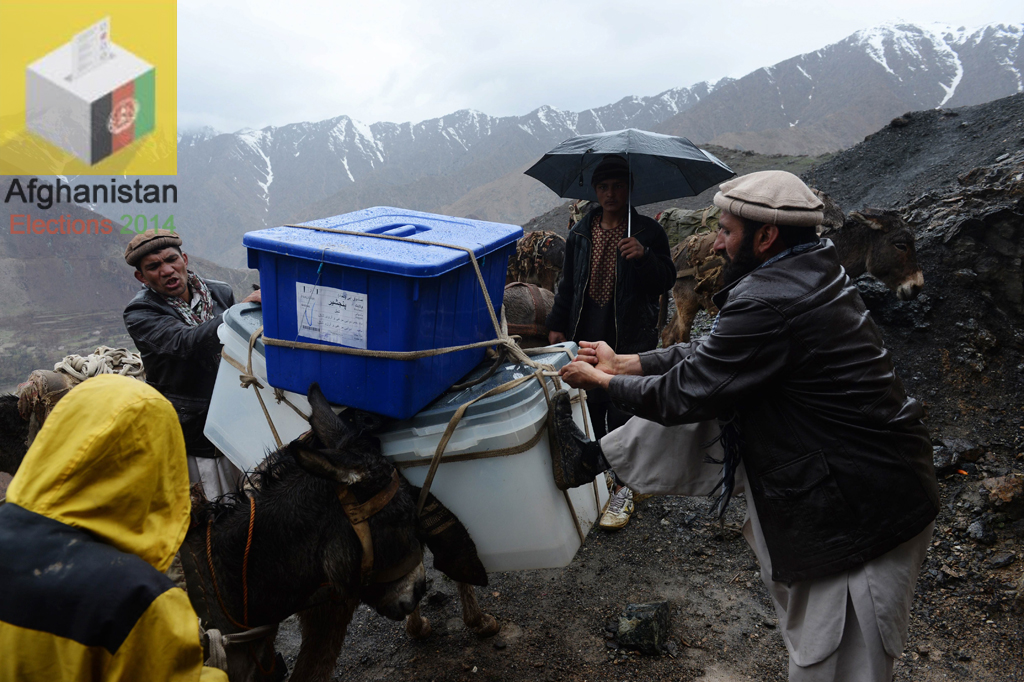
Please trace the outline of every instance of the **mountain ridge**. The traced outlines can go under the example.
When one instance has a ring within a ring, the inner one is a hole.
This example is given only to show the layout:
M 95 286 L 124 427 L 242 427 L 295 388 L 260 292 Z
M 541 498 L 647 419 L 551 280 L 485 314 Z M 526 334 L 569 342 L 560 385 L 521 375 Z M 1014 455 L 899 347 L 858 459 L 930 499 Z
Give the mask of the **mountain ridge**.
M 178 162 L 181 203 L 174 207 L 178 224 L 189 231 L 194 252 L 233 268 L 246 262 L 240 236 L 247 231 L 383 205 L 492 217 L 517 224 L 563 201 L 524 182 L 515 175 L 560 141 L 581 134 L 632 127 L 686 136 L 697 142 L 773 154 L 823 154 L 851 146 L 904 112 L 940 106 L 950 107 L 995 99 L 1024 89 L 1019 24 L 990 24 L 975 30 L 895 24 L 861 30 L 834 44 L 759 69 L 738 79 L 729 78 L 666 90 L 653 96 L 628 96 L 610 104 L 575 113 L 543 105 L 521 116 L 494 117 L 469 108 L 416 123 L 381 122 L 366 124 L 345 115 L 323 120 L 220 133 L 209 128 L 178 132 Z M 126 206 L 95 208 L 119 218 Z

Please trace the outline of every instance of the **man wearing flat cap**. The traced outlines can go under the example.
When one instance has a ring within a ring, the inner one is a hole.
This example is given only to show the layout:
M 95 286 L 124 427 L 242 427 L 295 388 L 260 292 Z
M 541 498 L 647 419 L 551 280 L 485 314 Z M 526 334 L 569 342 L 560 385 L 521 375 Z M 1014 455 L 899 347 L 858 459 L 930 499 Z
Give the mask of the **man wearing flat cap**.
M 212 444 L 203 433 L 220 359 L 221 345 L 216 332 L 225 310 L 235 304 L 233 292 L 227 283 L 201 278 L 188 268 L 188 256 L 181 251 L 181 237 L 172 231 L 155 229 L 136 235 L 125 249 L 125 261 L 135 268 L 134 276 L 143 286 L 124 310 L 125 325 L 142 357 L 148 383 L 161 392 L 175 406 L 185 439 L 190 483 L 201 482 L 208 500 L 236 490 L 241 482 L 241 473 Z M 244 300 L 260 302 L 260 292 L 256 291 Z
M 657 222 L 628 207 L 631 178 L 627 159 L 617 155 L 606 155 L 595 168 L 591 181 L 598 203 L 571 228 L 566 242 L 563 272 L 546 325 L 550 331 L 549 343 L 571 340 L 603 341 L 617 353 L 632 353 L 651 350 L 657 346 L 658 297 L 673 286 L 676 274 L 665 232 Z M 614 409 L 605 390 L 593 390 L 588 395 L 588 412 L 597 438 L 625 423 L 630 415 Z M 633 509 L 632 490 L 615 480 L 610 500 L 598 523 L 605 530 L 616 530 L 626 526 Z M 631 234 L 626 233 L 631 223 Z
M 562 489 L 586 483 L 609 467 L 638 492 L 693 495 L 719 492 L 720 513 L 732 493 L 745 492 L 748 501 L 743 533 L 760 561 L 762 578 L 771 593 L 789 655 L 789 680 L 891 680 L 893 663 L 905 645 L 914 586 L 934 527 L 939 501 L 930 443 L 920 403 L 908 397 L 858 292 L 842 268 L 831 240 L 817 238 L 815 227 L 822 219 L 822 203 L 796 176 L 780 171 L 763 171 L 724 182 L 713 202 L 723 210 L 714 250 L 725 258 L 725 287 L 713 298 L 720 311 L 709 336 L 701 340 L 636 355 L 615 354 L 605 343 L 584 343 L 579 358 L 561 371 L 569 386 L 606 389 L 616 404 L 635 415 L 626 425 L 597 441 L 587 441 L 571 421 L 567 394 L 556 395 L 553 466 L 556 481 Z

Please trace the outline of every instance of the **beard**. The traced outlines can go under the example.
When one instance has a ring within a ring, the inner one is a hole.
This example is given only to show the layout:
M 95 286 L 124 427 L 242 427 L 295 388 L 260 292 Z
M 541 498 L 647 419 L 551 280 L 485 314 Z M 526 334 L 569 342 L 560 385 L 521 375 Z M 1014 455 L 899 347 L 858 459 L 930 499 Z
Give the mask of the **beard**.
M 723 269 L 723 278 L 725 286 L 729 285 L 755 269 L 760 263 L 756 258 L 753 249 L 753 241 L 744 238 L 735 257 L 731 259 L 727 255 L 723 254 L 726 262 Z

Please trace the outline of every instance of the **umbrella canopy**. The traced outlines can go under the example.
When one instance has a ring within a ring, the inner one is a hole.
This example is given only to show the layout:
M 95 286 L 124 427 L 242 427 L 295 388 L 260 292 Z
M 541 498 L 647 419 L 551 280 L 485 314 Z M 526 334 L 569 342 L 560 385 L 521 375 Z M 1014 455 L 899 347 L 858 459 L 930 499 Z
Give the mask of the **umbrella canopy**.
M 735 175 L 731 169 L 713 155 L 698 148 L 685 138 L 669 136 L 635 129 L 579 136 L 565 140 L 545 155 L 525 173 L 543 183 L 561 197 L 597 201 L 596 193 L 590 183 L 593 172 L 606 155 L 617 154 L 627 159 L 634 180 L 630 198 L 630 205 L 642 205 L 675 198 L 695 195 Z

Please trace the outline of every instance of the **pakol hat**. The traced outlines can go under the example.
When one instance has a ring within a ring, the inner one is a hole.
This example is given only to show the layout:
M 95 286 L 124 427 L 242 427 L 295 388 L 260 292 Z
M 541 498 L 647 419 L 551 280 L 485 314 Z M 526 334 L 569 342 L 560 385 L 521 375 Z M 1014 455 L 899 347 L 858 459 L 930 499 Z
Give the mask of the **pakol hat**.
M 601 182 L 609 179 L 618 178 L 625 180 L 629 179 L 629 166 L 627 160 L 620 156 L 616 155 L 606 155 L 594 170 L 590 184 L 594 187 Z
M 143 257 L 168 247 L 180 247 L 182 243 L 181 237 L 173 231 L 155 228 L 136 235 L 129 243 L 125 250 L 124 257 L 128 265 L 136 267 Z
M 820 225 L 824 217 L 823 210 L 824 205 L 798 177 L 788 172 L 775 170 L 750 173 L 723 183 L 713 200 L 715 205 L 727 212 L 742 218 L 779 226 L 812 227 Z

